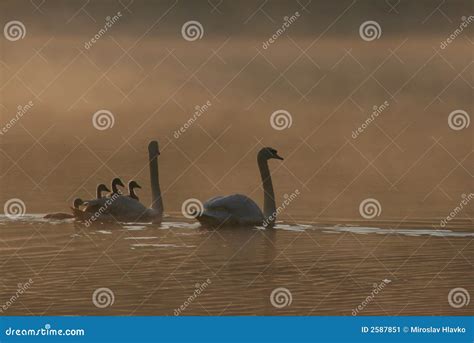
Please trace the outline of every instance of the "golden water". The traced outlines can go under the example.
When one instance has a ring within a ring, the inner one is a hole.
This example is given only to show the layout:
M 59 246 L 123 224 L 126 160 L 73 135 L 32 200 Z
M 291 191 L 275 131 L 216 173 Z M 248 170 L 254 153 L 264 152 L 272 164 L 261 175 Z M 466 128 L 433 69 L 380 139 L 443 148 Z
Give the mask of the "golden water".
M 370 295 L 376 285 L 387 279 L 391 281 L 360 311 L 358 315 L 472 315 L 468 307 L 456 309 L 448 304 L 448 293 L 453 287 L 463 287 L 471 291 L 474 279 L 471 261 L 474 248 L 471 243 L 474 235 L 461 228 L 440 230 L 423 228 L 428 223 L 406 223 L 402 228 L 394 223 L 384 223 L 384 229 L 373 225 L 295 224 L 280 223 L 274 230 L 236 228 L 216 231 L 200 228 L 198 224 L 168 217 L 161 226 L 136 224 L 124 225 L 99 224 L 88 228 L 69 220 L 56 222 L 45 221 L 37 216 L 28 216 L 13 222 L 5 217 L 1 224 L 2 239 L 0 247 L 1 301 L 6 302 L 16 292 L 18 285 L 32 279 L 30 287 L 3 314 L 16 315 L 173 315 L 202 284 L 208 283 L 202 292 L 181 311 L 180 315 L 348 315 Z M 93 292 L 100 287 L 108 287 L 114 293 L 114 304 L 105 308 L 97 308 L 92 301 Z M 272 290 L 282 286 L 291 292 L 292 303 L 280 309 L 273 306 L 270 300 Z

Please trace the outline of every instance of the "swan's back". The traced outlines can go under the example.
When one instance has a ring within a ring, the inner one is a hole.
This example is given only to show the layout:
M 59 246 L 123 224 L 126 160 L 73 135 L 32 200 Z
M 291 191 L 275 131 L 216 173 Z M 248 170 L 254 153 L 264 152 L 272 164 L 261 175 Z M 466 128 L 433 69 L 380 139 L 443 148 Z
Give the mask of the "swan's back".
M 202 224 L 214 226 L 221 225 L 261 225 L 264 219 L 263 213 L 255 202 L 247 196 L 240 194 L 235 194 L 227 196 L 219 196 L 211 199 L 204 203 L 204 212 L 197 218 Z
M 86 210 L 88 213 L 95 212 L 102 214 L 113 216 L 116 220 L 123 221 L 146 221 L 150 220 L 153 211 L 142 204 L 138 201 L 128 196 L 122 195 L 114 198 L 103 198 L 90 201 L 86 203 Z

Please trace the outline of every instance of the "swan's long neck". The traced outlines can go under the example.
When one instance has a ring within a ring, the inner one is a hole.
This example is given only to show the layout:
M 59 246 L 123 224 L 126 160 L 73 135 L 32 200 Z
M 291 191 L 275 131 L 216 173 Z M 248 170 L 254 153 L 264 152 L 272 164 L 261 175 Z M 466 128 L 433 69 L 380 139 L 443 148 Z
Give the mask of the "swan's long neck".
M 267 221 L 270 225 L 274 224 L 276 208 L 275 199 L 272 181 L 268 165 L 268 160 L 259 158 L 258 160 L 258 164 L 261 176 L 263 189 L 264 193 L 264 208 L 263 212 L 266 220 L 272 215 L 272 219 Z
M 114 182 L 112 182 L 111 189 L 112 187 L 112 192 L 115 194 L 120 194 L 120 192 L 116 183 Z
M 149 160 L 150 174 L 152 197 L 152 201 L 151 208 L 157 211 L 159 215 L 162 215 L 164 209 L 163 204 L 159 182 L 158 159 L 158 145 L 151 143 L 149 147 Z
M 98 186 L 97 187 L 96 194 L 96 198 L 99 199 L 100 199 L 104 196 L 101 194 L 105 191 L 103 186 L 105 185 L 102 184 Z

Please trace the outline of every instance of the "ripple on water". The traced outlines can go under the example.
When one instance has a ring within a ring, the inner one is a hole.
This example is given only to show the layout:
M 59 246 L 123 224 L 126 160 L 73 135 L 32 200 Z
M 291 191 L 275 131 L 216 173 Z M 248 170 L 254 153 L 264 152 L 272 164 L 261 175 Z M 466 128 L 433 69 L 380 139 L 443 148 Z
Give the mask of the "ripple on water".
M 170 229 L 174 228 L 191 229 L 196 229 L 200 227 L 200 224 L 196 222 L 197 223 L 178 222 L 172 221 L 174 222 L 163 222 L 161 225 L 161 229 Z
M 44 299 L 55 299 L 55 304 L 47 310 L 47 315 L 99 315 L 103 313 L 90 303 L 91 292 L 98 287 L 109 287 L 120 301 L 120 305 L 107 308 L 111 315 L 171 315 L 195 290 L 196 283 L 201 283 L 209 277 L 212 281 L 197 301 L 186 309 L 188 315 L 329 315 L 351 315 L 351 309 L 361 303 L 371 292 L 375 283 L 388 278 L 391 282 L 376 299 L 380 306 L 367 306 L 363 315 L 382 315 L 387 314 L 419 315 L 430 313 L 455 316 L 461 309 L 451 309 L 446 299 L 454 280 L 460 285 L 469 285 L 472 280 L 467 242 L 474 236 L 468 225 L 439 230 L 424 222 L 417 226 L 412 223 L 404 223 L 402 228 L 390 229 L 388 223 L 374 222 L 364 224 L 333 221 L 332 223 L 278 222 L 275 230 L 238 228 L 219 231 L 198 229 L 199 224 L 167 218 L 163 225 L 135 223 L 110 224 L 87 227 L 64 221 L 59 225 L 51 225 L 38 215 L 19 220 L 4 219 L 5 225 L 0 227 L 3 243 L 0 247 L 0 260 L 4 261 L 1 271 L 4 294 L 15 294 L 18 284 L 36 274 L 34 286 L 22 296 L 22 306 L 9 308 L 12 315 L 23 315 L 26 307 L 37 313 L 44 311 Z M 292 292 L 293 304 L 283 309 L 274 309 L 269 300 L 272 290 L 283 286 Z M 444 298 L 444 307 L 430 300 Z M 422 243 L 427 240 L 421 235 L 432 235 L 429 244 Z M 137 300 L 146 299 L 142 306 L 137 309 Z M 466 254 L 452 259 L 465 247 Z M 159 284 L 161 289 L 152 295 L 149 289 L 155 289 Z M 367 258 L 367 251 L 371 251 L 373 258 Z M 418 292 L 426 284 L 431 285 Z
M 311 223 L 299 224 L 301 223 L 292 224 L 280 222 L 275 226 L 275 230 L 281 230 L 297 232 L 302 232 L 306 230 L 321 230 L 322 233 L 330 234 L 348 232 L 361 235 L 377 234 L 378 235 L 399 235 L 417 237 L 421 236 L 444 237 L 474 237 L 474 232 L 468 232 L 454 231 L 447 229 L 430 229 L 421 227 L 417 228 L 410 228 L 408 222 L 405 227 L 387 228 L 376 227 L 377 223 L 374 223 L 374 227 L 349 225 L 349 224 L 320 225 Z M 177 232 L 175 233 L 183 236 L 187 235 L 202 234 L 197 230 L 201 225 L 196 222 L 181 222 L 169 217 L 173 221 L 167 221 L 158 225 L 150 223 L 123 223 L 121 227 L 129 231 L 139 231 L 147 229 L 160 229 L 164 230 L 177 229 L 196 230 L 193 232 Z M 44 218 L 44 214 L 25 214 L 17 218 L 10 218 L 5 215 L 0 215 L 0 225 L 5 226 L 13 226 L 23 224 L 47 223 L 56 226 L 67 225 L 74 222 L 74 219 L 54 220 Z M 112 234 L 112 231 L 106 230 L 99 230 L 95 232 L 102 234 Z M 256 229 L 264 230 L 266 228 L 260 227 Z M 431 224 L 427 222 L 426 227 L 431 226 Z
M 135 248 L 192 248 L 196 247 L 195 245 L 177 244 L 167 244 L 141 243 L 137 243 L 135 244 L 131 244 L 132 249 Z
M 142 225 L 124 225 L 123 227 L 128 230 L 131 231 L 138 231 L 146 229 L 146 226 Z
M 329 228 L 327 227 L 324 229 L 340 232 L 349 232 L 366 235 L 369 234 L 392 235 L 402 235 L 416 237 L 422 236 L 445 237 L 474 237 L 474 233 L 462 232 L 457 232 L 449 230 L 425 229 L 387 229 L 383 228 L 361 227 L 333 227 Z
M 383 228 L 373 227 L 351 226 L 343 226 L 339 225 L 329 226 L 318 226 L 294 224 L 295 225 L 287 224 L 276 224 L 275 229 L 288 231 L 301 232 L 307 230 L 322 230 L 323 233 L 336 233 L 349 232 L 362 235 L 372 234 L 385 235 L 400 235 L 416 237 L 422 236 L 445 237 L 474 237 L 474 232 L 461 232 L 444 229 L 427 229 L 417 228 L 413 229 L 407 228 Z
M 102 234 L 104 234 L 109 235 L 113 233 L 111 231 L 103 230 L 98 230 L 95 232 Z
M 150 237 L 146 236 L 148 237 L 129 237 L 123 238 L 126 240 L 143 240 L 156 239 L 159 237 Z

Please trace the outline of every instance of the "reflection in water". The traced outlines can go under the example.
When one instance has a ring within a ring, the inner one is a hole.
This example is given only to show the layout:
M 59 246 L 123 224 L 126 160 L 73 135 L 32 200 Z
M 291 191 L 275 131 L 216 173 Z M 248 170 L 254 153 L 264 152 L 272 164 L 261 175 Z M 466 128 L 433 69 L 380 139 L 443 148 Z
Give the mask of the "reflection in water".
M 9 315 L 32 314 L 64 315 L 69 314 L 110 315 L 171 315 L 195 290 L 195 285 L 211 280 L 208 286 L 180 315 L 347 315 L 371 293 L 373 285 L 387 279 L 392 281 L 358 315 L 468 314 L 468 309 L 453 309 L 447 302 L 448 291 L 455 287 L 469 287 L 474 282 L 467 257 L 472 256 L 473 248 L 469 243 L 474 235 L 467 230 L 427 229 L 430 225 L 385 228 L 359 226 L 279 223 L 274 230 L 259 228 L 239 228 L 216 230 L 205 229 L 196 224 L 168 217 L 162 225 L 142 224 L 97 224 L 89 228 L 70 220 L 48 221 L 37 215 L 27 215 L 17 220 L 0 217 L 2 236 L 0 250 L 2 282 L 1 301 L 7 301 L 16 290 L 18 282 L 31 278 L 34 282 L 32 287 L 7 310 Z M 93 291 L 105 286 L 114 292 L 114 305 L 104 309 L 96 308 L 91 300 Z M 275 308 L 270 301 L 272 290 L 285 287 L 293 298 L 290 306 Z

